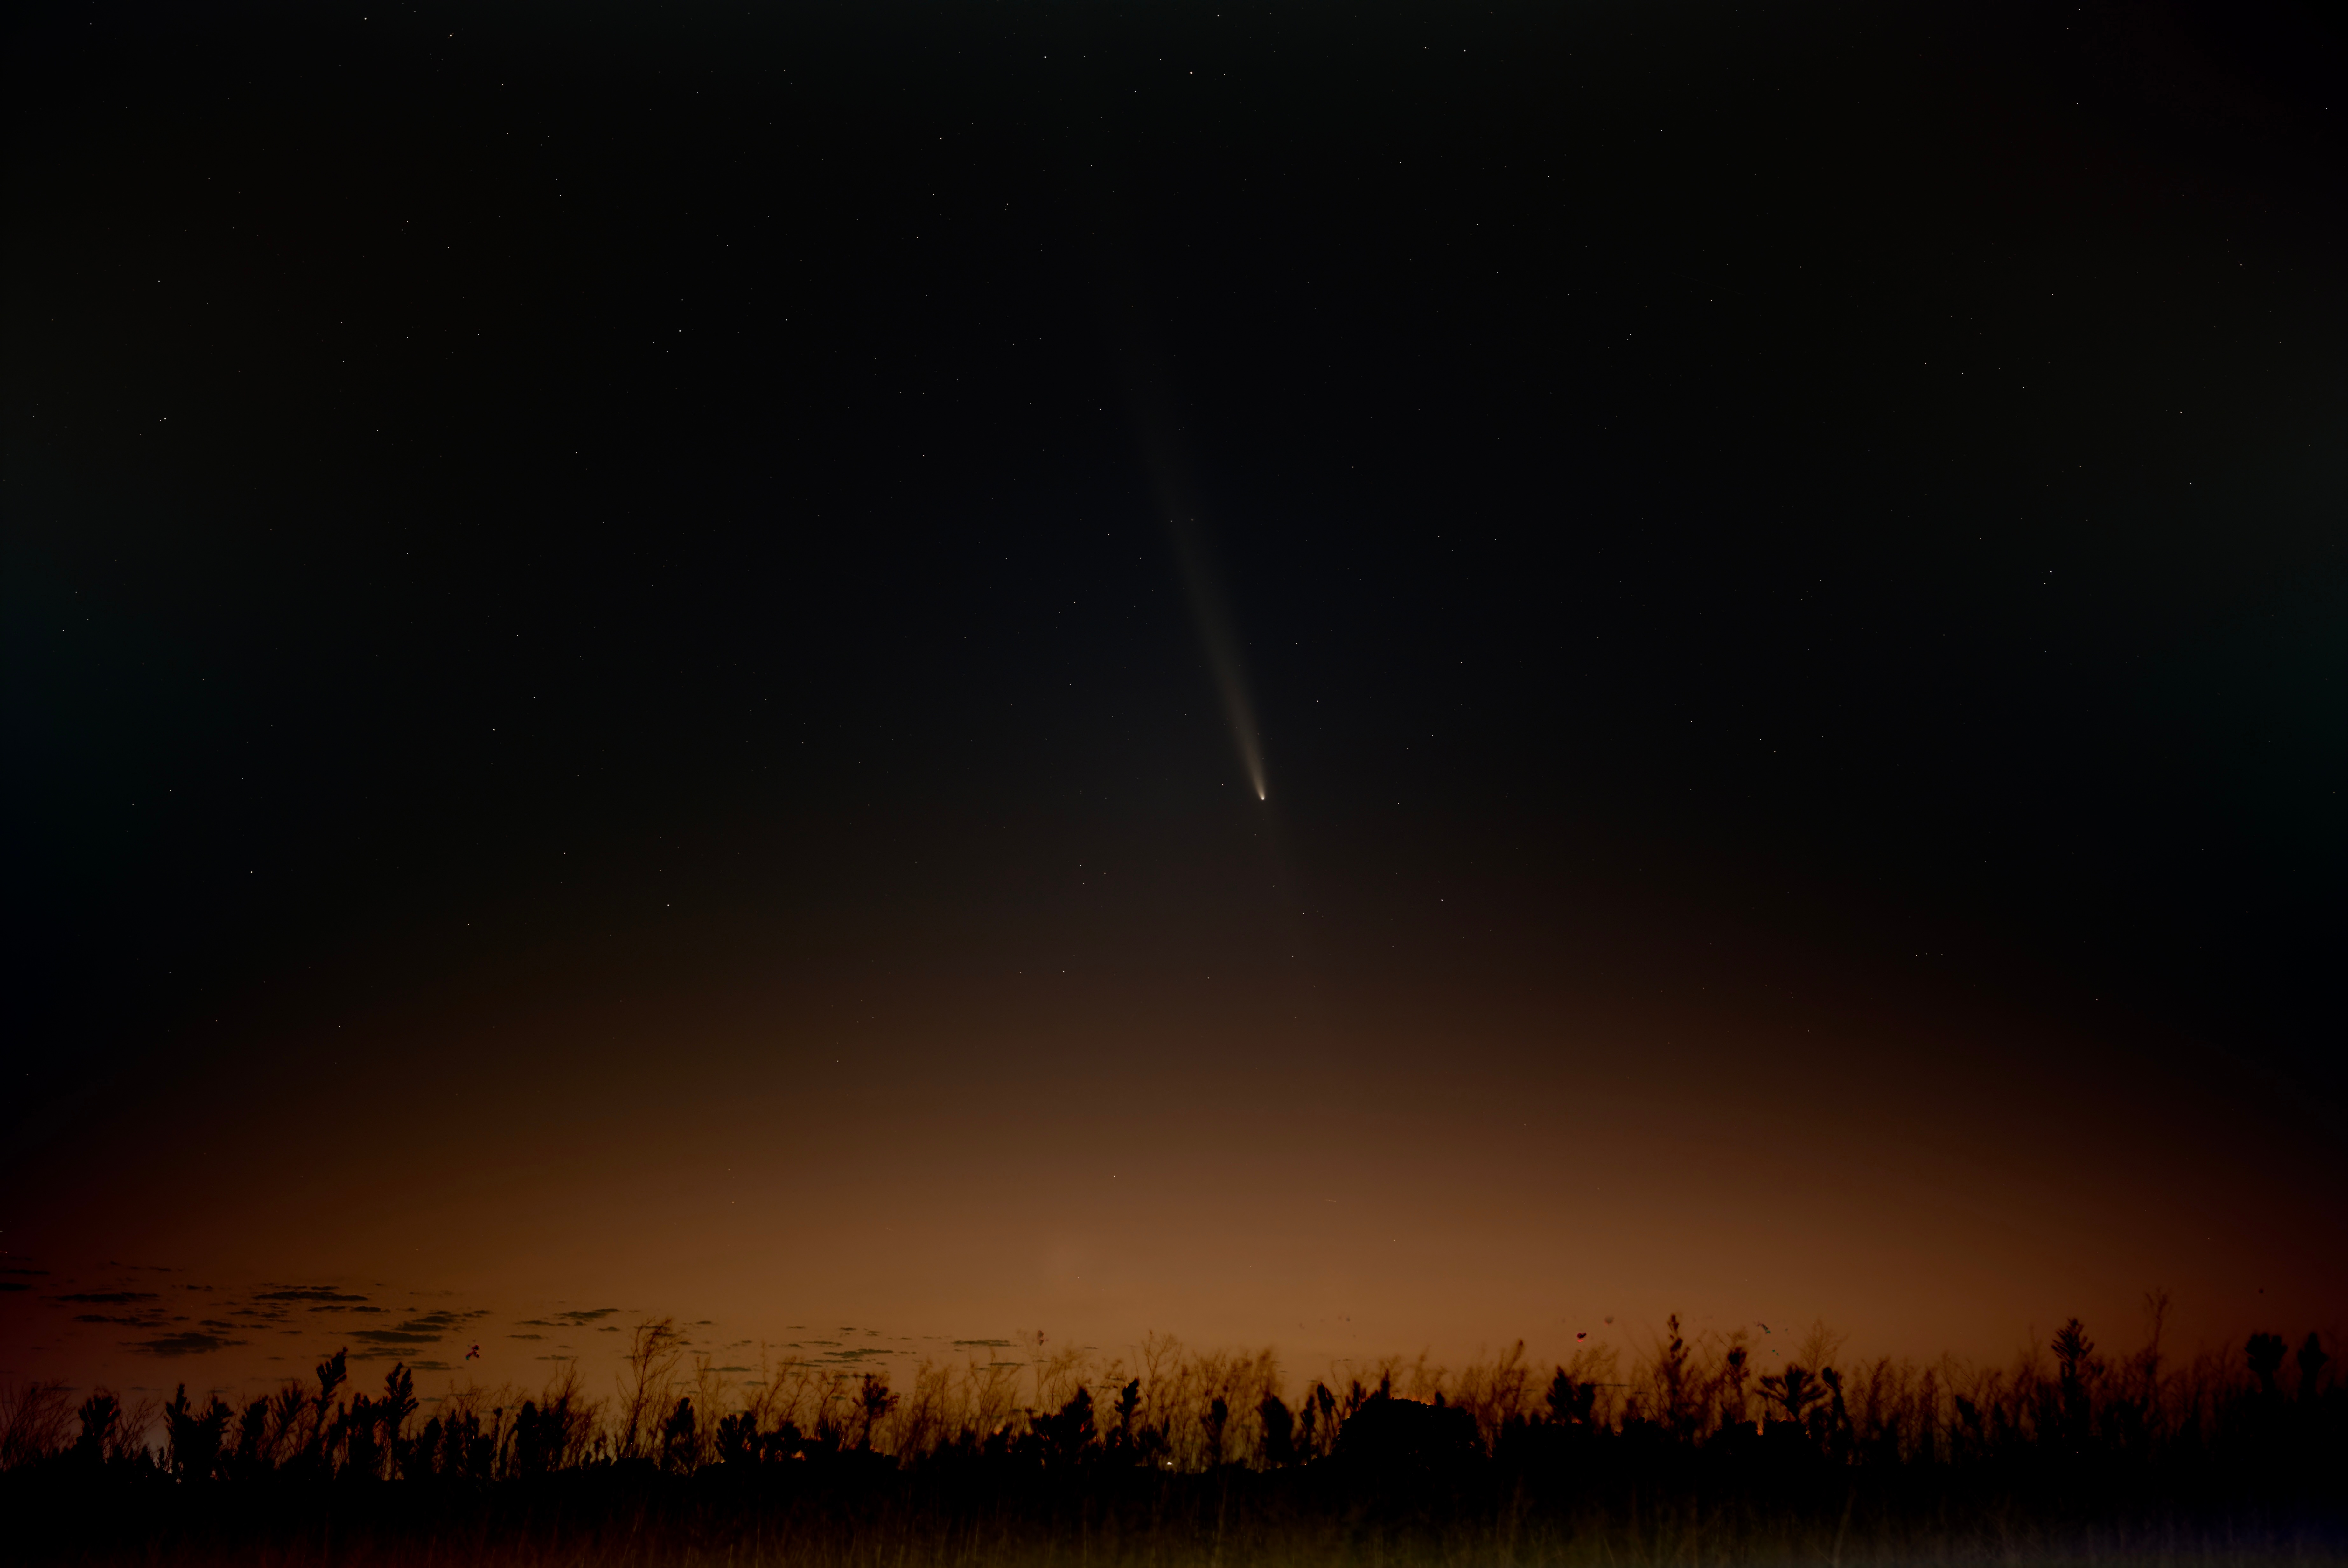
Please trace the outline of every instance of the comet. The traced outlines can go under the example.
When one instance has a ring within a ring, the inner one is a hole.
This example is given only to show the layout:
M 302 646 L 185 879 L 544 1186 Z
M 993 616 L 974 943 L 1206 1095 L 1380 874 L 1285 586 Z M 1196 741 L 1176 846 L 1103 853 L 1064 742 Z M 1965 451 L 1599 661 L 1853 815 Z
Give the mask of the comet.
M 1268 787 L 1260 738 L 1241 658 L 1240 642 L 1196 517 L 1169 516 L 1168 526 L 1201 645 L 1219 693 L 1243 770 L 1259 800 L 1268 800 Z
M 1260 801 L 1269 800 L 1267 771 L 1240 637 L 1197 500 L 1177 406 L 1155 344 L 1138 267 L 1121 243 L 1104 239 L 1102 304 L 1106 327 L 1122 352 L 1128 398 L 1157 511 L 1163 520 L 1197 634 L 1249 787 Z

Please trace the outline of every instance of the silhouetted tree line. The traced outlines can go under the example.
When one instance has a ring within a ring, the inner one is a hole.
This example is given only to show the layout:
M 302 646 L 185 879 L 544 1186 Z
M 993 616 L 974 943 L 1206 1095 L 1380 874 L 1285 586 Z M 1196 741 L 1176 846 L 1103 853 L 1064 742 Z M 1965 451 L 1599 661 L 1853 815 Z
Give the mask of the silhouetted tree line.
M 1961 1377 L 1945 1366 L 1793 1364 L 1759 1375 L 1739 1339 L 1691 1347 L 1673 1318 L 1666 1336 L 1625 1381 L 1599 1356 L 1539 1378 L 1514 1355 L 1457 1377 L 1392 1363 L 1372 1381 L 1315 1382 L 1293 1398 L 1270 1384 L 1270 1360 L 1165 1357 L 1147 1371 L 1033 1407 L 990 1410 L 983 1397 L 954 1408 L 930 1381 L 910 1400 L 878 1372 L 808 1383 L 808 1398 L 786 1405 L 772 1387 L 730 1409 L 708 1377 L 681 1393 L 671 1379 L 675 1330 L 659 1323 L 640 1330 L 621 1398 L 610 1405 L 582 1398 L 571 1373 L 540 1395 L 483 1408 L 478 1398 L 450 1398 L 423 1418 L 409 1369 L 393 1367 L 378 1394 L 351 1393 L 341 1352 L 318 1366 L 315 1379 L 237 1407 L 176 1391 L 147 1439 L 113 1394 L 31 1390 L 13 1400 L 0 1441 L 0 1496 L 25 1509 L 113 1506 L 120 1527 L 166 1529 L 181 1514 L 250 1522 L 284 1506 L 379 1520 L 429 1505 L 566 1501 L 574 1521 L 618 1504 L 746 1511 L 793 1499 L 856 1509 L 887 1498 L 949 1521 L 973 1509 L 1029 1509 L 1046 1521 L 1071 1498 L 1114 1511 L 1146 1497 L 1161 1526 L 1210 1486 L 1220 1532 L 1236 1497 L 1250 1518 L 1434 1529 L 1466 1519 L 1562 1519 L 1638 1501 L 1835 1511 L 1846 1531 L 1860 1501 L 1877 1516 L 2004 1509 L 2039 1519 L 2262 1511 L 2336 1542 L 2348 1481 L 2348 1396 L 2320 1338 L 2253 1335 L 2232 1363 L 2168 1367 L 2157 1347 L 2108 1362 L 2075 1319 L 2016 1369 Z

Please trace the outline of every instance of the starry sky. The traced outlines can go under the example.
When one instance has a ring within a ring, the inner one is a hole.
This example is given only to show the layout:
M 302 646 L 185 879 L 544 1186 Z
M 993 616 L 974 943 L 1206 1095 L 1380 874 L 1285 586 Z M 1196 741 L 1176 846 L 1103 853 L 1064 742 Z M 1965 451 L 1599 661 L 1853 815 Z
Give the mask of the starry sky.
M 1055 1342 L 1276 1345 L 1292 1366 L 1608 1334 L 1633 1350 L 1674 1310 L 1704 1332 L 1824 1318 L 1882 1353 L 2002 1357 L 2073 1313 L 2125 1345 L 2157 1287 L 2187 1339 L 2337 1325 L 2348 1298 L 2348 1088 L 2338 981 L 2348 885 L 2348 154 L 2339 22 L 2304 5 L 23 5 L 5 51 L 5 996 L 0 1041 L 0 1377 L 252 1387 L 335 1347 L 518 1381 L 667 1313 L 721 1359 L 767 1347 L 865 1362 Z

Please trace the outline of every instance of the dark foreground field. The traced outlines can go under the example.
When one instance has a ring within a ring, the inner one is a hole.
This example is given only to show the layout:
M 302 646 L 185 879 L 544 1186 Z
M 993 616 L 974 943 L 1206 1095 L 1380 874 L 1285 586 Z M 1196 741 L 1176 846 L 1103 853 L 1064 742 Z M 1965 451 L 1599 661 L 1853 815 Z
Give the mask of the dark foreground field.
M 2348 1562 L 2348 1398 L 2314 1335 L 2296 1351 L 2263 1334 L 2232 1355 L 2168 1367 L 2155 1348 L 2107 1364 L 2075 1325 L 2011 1369 L 1794 1362 L 1762 1375 L 1735 1339 L 1690 1346 L 1674 1334 L 1624 1376 L 1602 1355 L 1539 1376 L 1514 1356 L 1455 1375 L 1405 1362 L 1284 1397 L 1271 1357 L 1198 1356 L 1158 1341 L 1134 1367 L 1060 1359 L 925 1369 L 904 1393 L 877 1377 L 790 1362 L 739 1387 L 683 1377 L 667 1326 L 644 1325 L 617 1398 L 591 1402 L 567 1379 L 527 1398 L 479 1388 L 447 1395 L 425 1416 L 407 1372 L 395 1367 L 381 1394 L 344 1398 L 344 1363 L 242 1408 L 178 1397 L 148 1424 L 102 1393 L 20 1390 L 11 1403 L 0 1491 L 0 1556 L 25 1562 L 503 1563 L 1124 1564 L 1732 1563 Z

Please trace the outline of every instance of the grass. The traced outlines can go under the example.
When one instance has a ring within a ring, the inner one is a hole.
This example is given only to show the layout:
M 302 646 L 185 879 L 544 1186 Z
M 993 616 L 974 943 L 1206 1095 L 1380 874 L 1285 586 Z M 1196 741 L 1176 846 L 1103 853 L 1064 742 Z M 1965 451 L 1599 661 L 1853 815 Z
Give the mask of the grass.
M 2337 1562 L 2348 1559 L 2348 1389 L 2316 1335 L 2293 1348 L 2262 1333 L 2237 1350 L 2172 1359 L 2161 1347 L 2157 1299 L 2145 1346 L 2106 1357 L 2077 1322 L 2006 1367 L 1843 1358 L 1835 1335 L 1814 1329 L 1782 1370 L 1761 1374 L 1743 1336 L 1663 1337 L 1626 1367 L 1610 1351 L 1538 1369 L 1515 1351 L 1455 1370 L 1397 1357 L 1343 1382 L 1292 1380 L 1272 1353 L 1200 1352 L 1157 1336 L 1120 1361 L 1035 1345 L 1031 1359 L 923 1365 L 901 1389 L 878 1375 L 786 1359 L 736 1383 L 695 1360 L 668 1320 L 639 1324 L 615 1394 L 592 1398 L 568 1367 L 543 1389 L 459 1389 L 424 1417 L 405 1367 L 376 1392 L 349 1393 L 343 1358 L 242 1409 L 179 1395 L 148 1421 L 98 1390 L 76 1401 L 54 1385 L 17 1390 L 0 1414 L 0 1502 L 12 1556 L 29 1561 L 187 1563 L 780 1563 L 869 1568 L 1067 1563 L 1076 1567 L 1740 1563 Z

